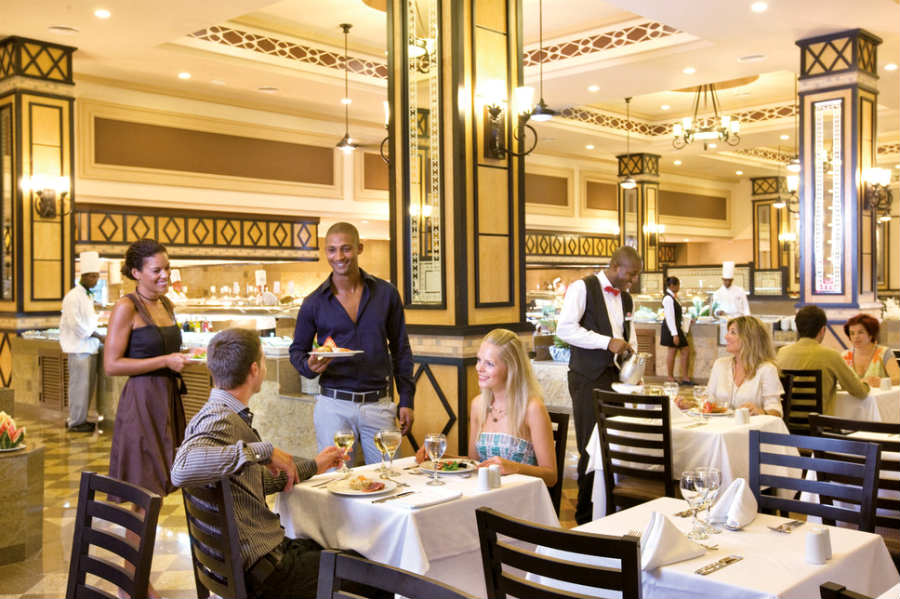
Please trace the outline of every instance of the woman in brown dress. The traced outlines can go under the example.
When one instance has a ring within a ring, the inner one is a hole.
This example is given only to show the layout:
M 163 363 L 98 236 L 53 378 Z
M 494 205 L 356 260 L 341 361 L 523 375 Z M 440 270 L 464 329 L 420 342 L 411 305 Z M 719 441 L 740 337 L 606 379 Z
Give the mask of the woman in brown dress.
M 117 301 L 110 317 L 104 353 L 104 368 L 108 376 L 129 376 L 119 399 L 110 456 L 110 476 L 138 485 L 164 497 L 175 489 L 170 480 L 170 472 L 176 449 L 183 439 L 185 420 L 181 397 L 185 390 L 180 373 L 190 356 L 181 353 L 181 332 L 176 322 L 171 302 L 165 296 L 169 283 L 170 266 L 165 248 L 155 240 L 144 239 L 133 243 L 127 250 L 122 271 L 124 276 L 136 281 L 136 290 Z

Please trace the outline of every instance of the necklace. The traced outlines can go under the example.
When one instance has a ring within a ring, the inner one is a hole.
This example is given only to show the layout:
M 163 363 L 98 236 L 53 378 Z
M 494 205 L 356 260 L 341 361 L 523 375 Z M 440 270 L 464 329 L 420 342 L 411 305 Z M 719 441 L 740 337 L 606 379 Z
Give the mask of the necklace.
M 495 423 L 507 413 L 505 408 L 501 410 L 494 407 L 493 402 L 488 409 L 488 413 L 490 414 L 492 419 Z
M 135 291 L 138 296 L 144 300 L 148 302 L 152 302 L 155 303 L 159 301 L 159 298 L 152 299 L 147 297 L 142 294 L 138 288 L 135 288 Z

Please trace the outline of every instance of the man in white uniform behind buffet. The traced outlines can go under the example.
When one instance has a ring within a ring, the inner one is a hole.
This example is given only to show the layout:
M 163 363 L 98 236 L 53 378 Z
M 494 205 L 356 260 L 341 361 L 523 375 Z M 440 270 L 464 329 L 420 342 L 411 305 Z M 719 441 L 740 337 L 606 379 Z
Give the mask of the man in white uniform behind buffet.
M 751 315 L 746 291 L 739 286 L 733 284 L 735 265 L 734 261 L 724 261 L 722 267 L 722 286 L 714 292 L 713 303 L 715 311 L 714 316 L 723 320 L 720 327 L 720 344 L 725 346 L 725 336 L 727 332 L 727 320 L 743 315 Z

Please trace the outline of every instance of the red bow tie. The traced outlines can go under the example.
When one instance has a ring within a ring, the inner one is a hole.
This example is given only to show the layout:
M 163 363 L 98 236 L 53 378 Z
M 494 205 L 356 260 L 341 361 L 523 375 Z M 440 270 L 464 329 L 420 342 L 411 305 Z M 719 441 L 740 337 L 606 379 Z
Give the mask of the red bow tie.
M 604 289 L 605 292 L 610 293 L 615 296 L 619 296 L 620 290 L 614 287 L 610 286 L 605 286 Z

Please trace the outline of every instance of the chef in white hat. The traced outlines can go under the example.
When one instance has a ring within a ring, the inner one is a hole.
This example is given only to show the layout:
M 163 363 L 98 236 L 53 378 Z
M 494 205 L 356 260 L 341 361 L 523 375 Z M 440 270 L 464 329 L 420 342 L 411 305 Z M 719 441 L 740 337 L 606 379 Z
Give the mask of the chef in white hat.
M 739 286 L 733 284 L 735 265 L 734 261 L 724 261 L 722 268 L 722 286 L 713 294 L 713 301 L 716 306 L 715 311 L 715 316 L 728 318 L 743 315 L 750 315 L 750 310 L 746 291 Z
M 186 303 L 188 299 L 184 289 L 179 270 L 177 269 L 171 269 L 169 280 L 170 282 L 170 287 L 166 295 L 169 300 L 176 304 Z
M 69 407 L 68 430 L 72 432 L 93 432 L 95 424 L 86 420 L 91 399 L 96 394 L 98 361 L 97 356 L 100 344 L 105 338 L 97 332 L 98 317 L 95 311 L 91 290 L 97 285 L 100 275 L 100 261 L 98 251 L 85 251 L 79 255 L 80 280 L 66 295 L 63 300 L 59 327 L 61 349 L 68 357 L 69 379 L 68 389 L 69 397 Z

